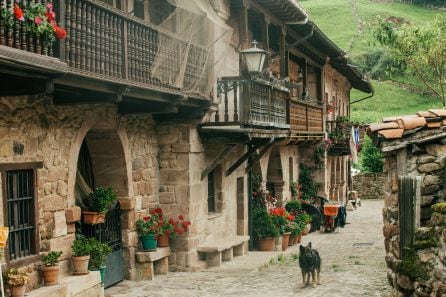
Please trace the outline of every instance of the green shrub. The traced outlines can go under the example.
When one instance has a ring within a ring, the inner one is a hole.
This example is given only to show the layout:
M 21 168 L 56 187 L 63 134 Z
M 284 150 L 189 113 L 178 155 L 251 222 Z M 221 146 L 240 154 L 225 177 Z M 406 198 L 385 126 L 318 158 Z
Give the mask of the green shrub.
M 108 245 L 104 243 L 100 243 L 97 239 L 93 238 L 90 238 L 89 240 L 91 248 L 89 267 L 90 270 L 97 270 L 100 268 L 105 266 L 106 256 L 112 252 L 112 250 Z
M 372 141 L 369 137 L 365 137 L 363 146 L 359 156 L 361 166 L 361 170 L 364 172 L 378 173 L 383 171 L 384 160 L 380 150 L 373 145 Z
M 84 236 L 80 234 L 76 234 L 76 238 L 73 242 L 71 247 L 72 249 L 72 253 L 74 257 L 77 257 L 90 255 L 91 251 L 91 247 L 90 240 Z
M 292 200 L 288 201 L 285 207 L 286 211 L 295 216 L 295 215 L 299 213 L 299 212 L 302 208 L 301 206 L 301 202 L 298 200 Z
M 106 211 L 116 202 L 117 198 L 116 192 L 110 187 L 106 189 L 101 186 L 98 186 L 89 196 L 90 198 L 89 203 L 88 210 L 94 212 L 104 212 Z
M 301 195 L 302 200 L 308 200 L 317 196 L 317 192 L 319 187 L 314 181 L 312 176 L 313 172 L 311 168 L 303 164 L 300 164 L 299 181 L 299 183 L 301 186 L 302 197 Z
M 274 223 L 271 216 L 264 208 L 255 208 L 253 211 L 253 234 L 256 239 L 262 239 L 271 237 L 275 237 L 279 236 L 279 231 L 277 227 Z

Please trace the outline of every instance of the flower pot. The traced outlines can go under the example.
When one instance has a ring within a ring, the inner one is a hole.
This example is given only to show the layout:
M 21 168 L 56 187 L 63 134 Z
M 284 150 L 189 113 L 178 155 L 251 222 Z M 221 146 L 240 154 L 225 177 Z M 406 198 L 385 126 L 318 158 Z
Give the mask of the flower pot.
M 104 277 L 106 266 L 102 266 L 104 267 L 101 267 L 98 269 L 100 273 L 101 283 L 102 284 L 104 284 Z
M 169 245 L 169 236 L 165 235 L 158 235 L 157 242 L 157 246 L 160 247 L 168 247 Z
M 296 239 L 296 243 L 301 243 L 301 240 L 302 234 L 298 234 L 300 235 L 297 235 Z
M 286 250 L 288 246 L 290 235 L 290 233 L 284 233 L 282 236 L 282 251 L 286 251 Z
M 156 250 L 157 245 L 157 241 L 154 234 L 148 234 L 150 235 L 145 235 L 140 237 L 141 239 L 143 250 L 147 251 L 151 251 Z
M 59 266 L 44 266 L 42 267 L 41 268 L 42 274 L 44 281 L 44 285 L 46 286 L 50 286 L 57 285 L 58 283 L 59 270 Z
M 296 243 L 297 237 L 297 235 L 290 235 L 289 242 L 288 241 L 288 246 L 292 246 Z
M 272 237 L 268 238 L 262 239 L 257 239 L 257 247 L 258 251 L 274 251 L 275 241 L 276 240 Z
M 307 223 L 303 231 L 302 230 L 302 235 L 306 235 L 310 232 L 311 228 L 311 224 L 309 223 Z
M 10 296 L 13 297 L 23 297 L 25 294 L 26 289 L 26 285 L 22 285 L 20 286 L 9 286 L 10 292 Z
M 75 256 L 72 257 L 73 269 L 73 274 L 76 275 L 80 275 L 87 274 L 89 273 L 88 269 L 88 265 L 90 257 L 89 255 L 85 256 L 79 256 L 75 257 Z
M 93 225 L 103 223 L 105 222 L 105 213 L 101 212 L 94 212 L 86 211 L 82 211 L 83 217 L 83 221 L 84 223 Z

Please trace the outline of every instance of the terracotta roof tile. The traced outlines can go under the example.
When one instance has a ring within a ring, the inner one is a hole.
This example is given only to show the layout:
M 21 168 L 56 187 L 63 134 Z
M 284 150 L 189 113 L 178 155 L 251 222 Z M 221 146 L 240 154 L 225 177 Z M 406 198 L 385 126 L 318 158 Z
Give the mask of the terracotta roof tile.
M 402 137 L 404 130 L 405 129 L 389 129 L 385 130 L 381 130 L 377 133 L 387 139 L 397 139 Z
M 430 109 L 427 111 L 421 111 L 414 115 L 410 115 L 386 117 L 382 119 L 382 123 L 377 123 L 369 125 L 367 129 L 367 134 L 371 135 L 376 134 L 386 139 L 397 139 L 403 137 L 403 135 L 408 135 L 427 128 L 430 129 L 437 129 L 446 126 L 446 109 Z

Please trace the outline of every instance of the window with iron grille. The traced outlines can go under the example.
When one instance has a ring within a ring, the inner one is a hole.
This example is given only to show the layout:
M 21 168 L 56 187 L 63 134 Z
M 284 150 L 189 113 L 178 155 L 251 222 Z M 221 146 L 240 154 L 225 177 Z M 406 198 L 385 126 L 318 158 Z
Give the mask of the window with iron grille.
M 215 202 L 215 173 L 213 169 L 208 175 L 208 212 L 214 212 L 216 211 Z
M 12 261 L 32 255 L 36 254 L 36 245 L 35 234 L 36 230 L 35 215 L 35 188 L 34 179 L 35 171 L 32 169 L 25 169 L 21 170 L 12 170 L 6 171 L 5 177 L 6 191 L 6 214 L 5 219 L 9 228 L 8 248 L 9 256 L 9 260 Z

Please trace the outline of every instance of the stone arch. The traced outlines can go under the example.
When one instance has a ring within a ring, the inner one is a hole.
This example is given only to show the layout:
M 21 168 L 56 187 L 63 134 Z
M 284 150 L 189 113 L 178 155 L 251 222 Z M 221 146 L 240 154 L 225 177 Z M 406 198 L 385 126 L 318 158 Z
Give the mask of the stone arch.
M 96 184 L 105 186 L 110 185 L 115 187 L 112 183 L 117 180 L 115 176 L 111 181 L 106 181 L 106 176 L 110 177 L 105 171 L 108 167 L 112 166 L 112 161 L 118 159 L 119 169 L 113 169 L 113 174 L 119 174 L 121 180 L 116 189 L 118 193 L 118 197 L 131 197 L 133 194 L 133 189 L 131 185 L 131 155 L 129 150 L 128 139 L 125 127 L 120 125 L 120 119 L 114 112 L 114 116 L 105 112 L 92 112 L 86 115 L 86 119 L 77 132 L 76 136 L 71 145 L 68 163 L 68 206 L 75 206 L 75 189 L 77 169 L 77 165 L 82 144 L 86 140 L 93 143 L 89 153 L 95 154 L 95 164 L 101 160 L 101 149 L 108 149 L 115 150 L 115 158 L 110 159 L 97 170 L 95 174 Z M 96 178 L 97 174 L 105 173 L 102 177 Z M 101 142 L 105 146 L 101 148 Z M 106 160 L 106 155 L 102 156 Z
M 268 165 L 266 173 L 266 178 L 267 188 L 270 192 L 270 193 L 274 195 L 277 200 L 277 204 L 280 206 L 283 202 L 283 186 L 284 188 L 283 171 L 280 150 L 280 146 L 276 146 L 271 149 L 270 157 L 269 155 Z

